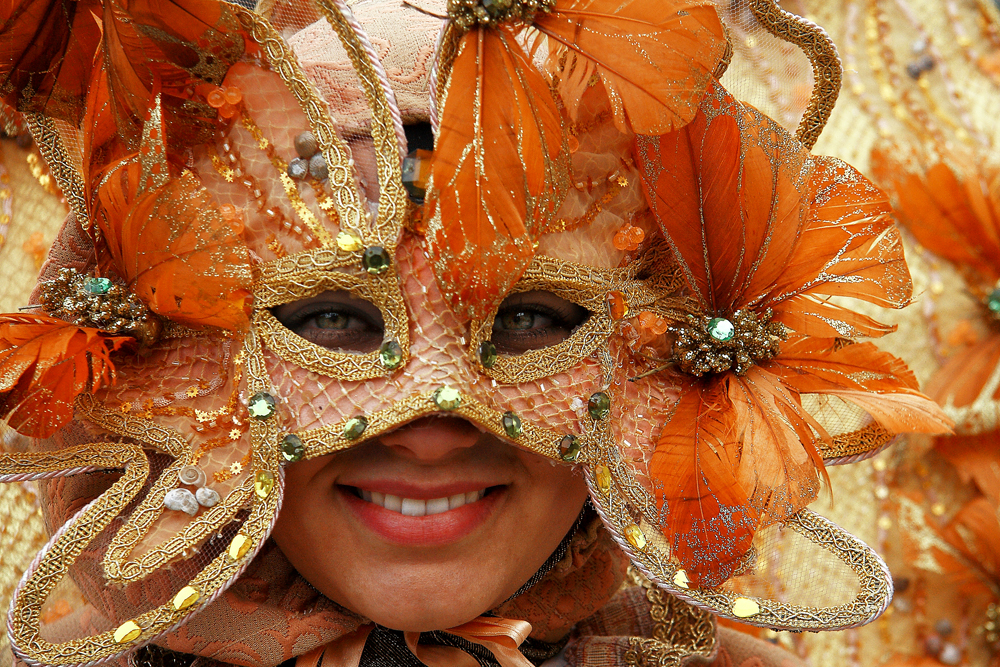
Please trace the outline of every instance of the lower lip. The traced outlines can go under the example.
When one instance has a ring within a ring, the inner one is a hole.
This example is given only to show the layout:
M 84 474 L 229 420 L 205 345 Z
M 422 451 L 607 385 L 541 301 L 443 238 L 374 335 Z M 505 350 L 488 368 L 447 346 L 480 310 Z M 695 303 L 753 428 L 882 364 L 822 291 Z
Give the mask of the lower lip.
M 407 516 L 364 500 L 356 495 L 352 488 L 337 487 L 347 506 L 364 526 L 388 542 L 408 546 L 440 546 L 456 542 L 473 532 L 491 516 L 497 504 L 506 493 L 505 487 L 494 487 L 482 499 L 442 513 L 418 517 Z

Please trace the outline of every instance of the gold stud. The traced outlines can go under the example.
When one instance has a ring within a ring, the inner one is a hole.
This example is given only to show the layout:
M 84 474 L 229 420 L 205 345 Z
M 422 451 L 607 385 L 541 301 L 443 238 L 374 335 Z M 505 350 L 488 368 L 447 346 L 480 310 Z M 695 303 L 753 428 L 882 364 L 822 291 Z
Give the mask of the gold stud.
M 187 608 L 193 605 L 200 597 L 198 590 L 191 586 L 185 586 L 173 597 L 172 605 L 175 611 L 179 611 Z
M 243 558 L 249 550 L 251 546 L 251 540 L 243 534 L 237 534 L 230 543 L 228 550 L 228 555 L 230 559 L 235 561 Z
M 746 618 L 754 616 L 760 613 L 760 608 L 758 603 L 754 600 L 743 597 L 739 597 L 735 599 L 732 608 L 732 613 L 739 618 Z
M 641 550 L 645 548 L 647 541 L 645 535 L 638 525 L 632 524 L 625 528 L 625 535 L 629 543 L 635 548 Z
M 610 469 L 605 464 L 601 464 L 595 467 L 595 479 L 600 492 L 605 495 L 609 494 L 611 486 L 611 476 Z
M 113 636 L 115 642 L 120 644 L 133 641 L 141 635 L 142 631 L 140 626 L 134 620 L 129 620 L 118 627 L 115 631 Z

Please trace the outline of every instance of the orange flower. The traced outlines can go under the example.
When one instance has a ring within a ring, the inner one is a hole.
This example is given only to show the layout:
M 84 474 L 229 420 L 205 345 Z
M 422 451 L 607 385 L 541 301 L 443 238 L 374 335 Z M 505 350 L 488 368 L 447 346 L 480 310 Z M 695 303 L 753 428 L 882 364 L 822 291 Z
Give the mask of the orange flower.
M 853 343 L 850 338 L 881 336 L 894 328 L 830 302 L 828 297 L 851 297 L 884 306 L 901 307 L 909 302 L 911 287 L 898 234 L 891 222 L 885 196 L 851 167 L 833 158 L 813 157 L 777 124 L 716 86 L 692 122 L 682 130 L 659 137 L 638 137 L 637 152 L 647 197 L 689 289 L 688 300 L 697 304 L 693 312 L 677 313 L 671 328 L 676 366 L 682 371 L 680 400 L 665 420 L 648 470 L 662 517 L 661 527 L 689 577 L 709 586 L 721 583 L 740 567 L 757 529 L 788 518 L 816 498 L 825 468 L 816 444 L 832 439 L 822 425 L 803 408 L 802 395 L 821 394 L 851 403 L 889 432 L 946 432 L 949 422 L 934 403 L 917 391 L 916 380 L 903 362 L 867 343 Z

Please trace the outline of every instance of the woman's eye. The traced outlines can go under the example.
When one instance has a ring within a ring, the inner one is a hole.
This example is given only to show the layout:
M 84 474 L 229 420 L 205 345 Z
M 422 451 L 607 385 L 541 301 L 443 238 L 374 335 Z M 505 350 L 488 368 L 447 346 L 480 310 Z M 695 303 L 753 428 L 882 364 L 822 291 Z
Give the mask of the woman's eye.
M 491 339 L 499 352 L 507 354 L 517 354 L 558 344 L 570 336 L 590 315 L 589 311 L 550 292 L 534 291 L 513 294 L 502 303 L 495 317 Z
M 325 292 L 315 297 L 282 305 L 271 310 L 283 325 L 306 340 L 326 348 L 348 352 L 370 352 L 378 349 L 384 338 L 384 323 L 381 312 L 374 304 L 356 297 L 345 291 Z

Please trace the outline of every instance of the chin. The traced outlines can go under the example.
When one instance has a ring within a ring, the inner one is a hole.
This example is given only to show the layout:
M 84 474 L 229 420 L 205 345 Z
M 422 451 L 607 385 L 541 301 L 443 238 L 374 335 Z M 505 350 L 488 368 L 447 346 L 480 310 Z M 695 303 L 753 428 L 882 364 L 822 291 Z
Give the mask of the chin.
M 415 573 L 398 577 L 388 572 L 376 590 L 364 591 L 355 589 L 351 591 L 352 600 L 347 600 L 345 606 L 384 627 L 401 631 L 424 632 L 452 628 L 472 620 L 502 603 L 508 597 L 485 590 L 481 578 L 452 572 L 444 575 L 431 572 Z

